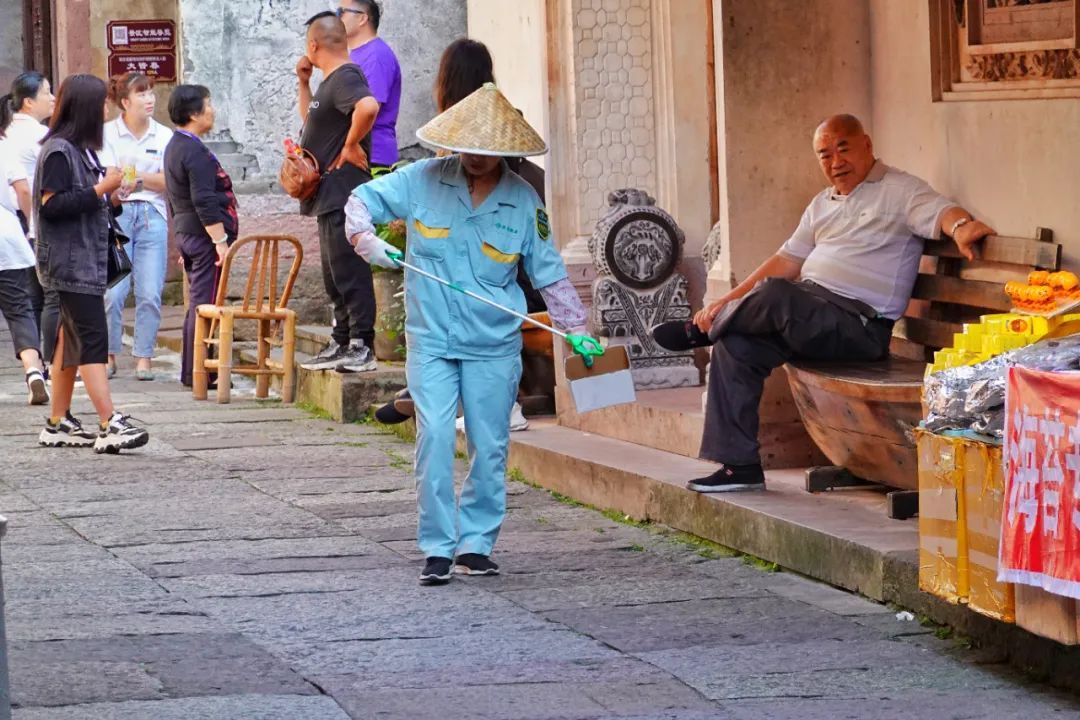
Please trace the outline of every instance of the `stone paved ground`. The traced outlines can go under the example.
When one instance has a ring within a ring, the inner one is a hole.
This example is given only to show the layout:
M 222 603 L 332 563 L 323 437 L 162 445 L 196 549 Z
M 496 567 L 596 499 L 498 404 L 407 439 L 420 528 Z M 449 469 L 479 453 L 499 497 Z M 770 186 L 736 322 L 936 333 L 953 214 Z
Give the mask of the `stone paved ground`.
M 292 409 L 241 401 L 228 406 L 195 403 L 172 382 L 115 382 L 116 400 L 152 428 L 152 442 L 144 451 L 116 457 L 36 447 L 41 411 L 27 408 L 6 338 L 0 338 L 0 404 L 3 420 L 0 508 L 10 521 L 2 555 L 16 720 L 254 719 L 271 720 L 558 718 L 722 719 L 793 718 L 1080 718 L 1074 701 L 1029 683 L 987 657 L 894 616 L 894 611 L 787 573 L 772 573 L 650 530 L 621 524 L 516 481 L 510 485 L 511 512 L 496 554 L 506 572 L 501 578 L 456 579 L 446 588 L 419 588 L 409 445 L 367 426 L 333 424 Z M 80 396 L 75 410 L 89 420 L 89 402 Z

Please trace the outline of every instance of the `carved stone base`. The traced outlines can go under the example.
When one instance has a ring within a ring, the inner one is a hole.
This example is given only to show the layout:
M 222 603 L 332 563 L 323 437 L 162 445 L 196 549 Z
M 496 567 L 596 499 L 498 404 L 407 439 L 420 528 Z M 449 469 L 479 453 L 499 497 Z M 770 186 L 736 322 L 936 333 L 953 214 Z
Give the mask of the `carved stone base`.
M 634 290 L 608 277 L 599 278 L 593 283 L 592 302 L 593 322 L 599 333 L 610 338 L 611 345 L 622 345 L 627 348 L 636 389 L 658 389 L 700 385 L 699 375 L 692 352 L 672 353 L 658 346 L 652 339 L 651 328 L 660 323 L 673 320 L 685 321 L 691 317 L 691 309 L 687 297 L 688 282 L 682 274 L 676 274 L 657 288 L 649 290 Z

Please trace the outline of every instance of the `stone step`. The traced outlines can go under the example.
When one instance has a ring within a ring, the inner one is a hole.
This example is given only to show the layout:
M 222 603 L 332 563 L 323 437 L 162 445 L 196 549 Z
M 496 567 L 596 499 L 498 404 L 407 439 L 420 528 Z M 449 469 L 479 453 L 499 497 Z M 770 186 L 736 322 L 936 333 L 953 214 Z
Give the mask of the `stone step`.
M 243 182 L 254 176 L 258 175 L 259 171 L 259 165 L 256 157 L 252 155 L 240 153 L 226 153 L 217 155 L 219 161 L 224 169 L 229 175 L 231 179 L 237 182 Z
M 403 364 L 380 362 L 376 371 L 364 373 L 339 373 L 333 370 L 307 370 L 299 366 L 311 358 L 311 354 L 297 351 L 294 358 L 297 365 L 295 400 L 297 404 L 319 409 L 338 422 L 354 422 L 365 418 L 371 405 L 386 403 L 397 391 L 405 386 L 405 372 Z M 253 343 L 245 343 L 238 353 L 238 360 L 245 363 L 254 363 L 257 358 L 257 349 Z M 271 352 L 271 362 L 280 366 L 282 353 L 281 348 L 274 348 Z M 270 385 L 277 393 L 281 392 L 281 377 L 274 376 Z
M 218 139 L 216 140 L 206 140 L 204 144 L 216 155 L 219 156 L 238 152 L 240 148 L 239 144 L 231 140 Z
M 309 355 L 314 355 L 321 351 L 331 340 L 331 327 L 320 325 L 299 325 L 296 330 L 297 340 L 297 352 L 302 352 Z
M 560 414 L 560 423 L 565 427 L 632 443 L 691 458 L 698 458 L 704 427 L 703 396 L 704 386 L 656 390 L 638 390 L 636 403 L 621 405 L 578 415 L 571 409 Z M 767 382 L 761 405 L 762 413 L 760 432 L 762 461 L 766 469 L 796 468 L 830 464 L 809 437 L 795 407 L 791 404 L 786 378 L 782 369 Z

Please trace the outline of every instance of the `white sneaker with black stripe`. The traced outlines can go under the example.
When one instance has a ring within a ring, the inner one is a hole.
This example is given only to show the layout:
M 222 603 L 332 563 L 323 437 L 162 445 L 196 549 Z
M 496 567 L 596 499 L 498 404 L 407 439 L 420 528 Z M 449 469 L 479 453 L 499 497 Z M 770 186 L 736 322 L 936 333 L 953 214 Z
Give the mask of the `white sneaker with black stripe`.
M 100 431 L 94 444 L 95 453 L 106 453 L 115 454 L 121 451 L 137 448 L 147 444 L 149 437 L 148 432 L 144 429 L 131 424 L 127 415 L 114 411 L 109 420 Z
M 68 412 L 58 423 L 54 424 L 48 421 L 39 436 L 39 444 L 46 447 L 88 447 L 95 444 L 97 434 L 84 428 L 79 420 Z
M 39 405 L 44 405 L 48 403 L 50 399 L 44 375 L 40 369 L 32 368 L 26 371 L 25 379 L 28 390 L 28 404 L 32 406 Z

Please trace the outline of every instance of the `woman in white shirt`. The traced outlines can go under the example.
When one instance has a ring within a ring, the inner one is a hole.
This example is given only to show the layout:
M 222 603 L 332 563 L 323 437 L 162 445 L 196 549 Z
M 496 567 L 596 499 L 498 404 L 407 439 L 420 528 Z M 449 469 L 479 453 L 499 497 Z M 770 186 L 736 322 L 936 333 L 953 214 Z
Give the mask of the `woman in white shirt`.
M 25 171 L 20 164 L 11 161 L 10 147 L 5 136 L 10 125 L 13 107 L 8 96 L 0 98 L 0 197 L 0 309 L 7 323 L 15 348 L 16 356 L 23 364 L 30 405 L 44 405 L 49 401 L 39 346 L 39 335 L 37 321 L 31 304 L 30 277 L 34 273 L 35 257 L 17 213 L 19 206 L 31 198 Z M 21 209 L 28 215 L 30 210 L 27 204 Z
M 139 380 L 154 380 L 151 365 L 161 318 L 162 292 L 167 268 L 168 232 L 163 165 L 165 149 L 174 132 L 152 119 L 155 102 L 152 80 L 139 72 L 115 76 L 110 82 L 110 98 L 121 111 L 122 115 L 106 124 L 101 162 L 105 165 L 119 168 L 126 174 L 121 196 L 123 210 L 118 219 L 121 228 L 131 241 L 127 247 L 132 263 L 132 273 L 107 291 L 105 301 L 109 330 L 109 377 L 116 373 L 116 357 L 122 350 L 122 311 L 133 283 L 135 299 L 133 354 L 136 360 L 135 376 Z
M 52 92 L 50 82 L 41 72 L 27 71 L 16 77 L 12 84 L 10 100 L 14 113 L 5 134 L 5 157 L 15 165 L 21 167 L 32 193 L 37 162 L 41 147 L 41 143 L 48 131 L 44 122 L 53 114 L 56 99 Z M 30 298 L 37 326 L 41 329 L 41 344 L 44 357 L 51 359 L 54 351 L 53 345 L 59 325 L 59 300 L 55 293 L 45 293 L 39 282 L 35 270 L 29 273 Z M 36 234 L 32 219 L 28 215 L 26 220 L 29 225 L 27 234 L 32 248 Z

